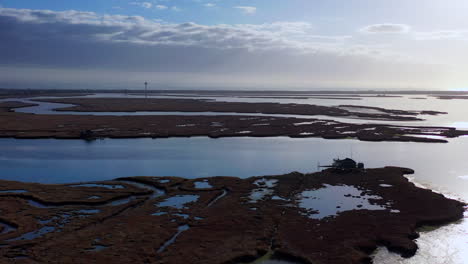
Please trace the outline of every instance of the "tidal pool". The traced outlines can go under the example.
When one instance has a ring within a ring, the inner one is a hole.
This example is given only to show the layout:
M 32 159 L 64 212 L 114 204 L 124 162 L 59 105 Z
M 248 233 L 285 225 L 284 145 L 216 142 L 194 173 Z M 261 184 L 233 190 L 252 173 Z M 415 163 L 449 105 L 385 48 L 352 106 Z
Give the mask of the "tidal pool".
M 378 196 L 362 194 L 367 190 L 361 190 L 353 186 L 341 185 L 335 186 L 326 184 L 323 188 L 312 190 L 307 190 L 299 194 L 297 198 L 299 207 L 308 210 L 308 217 L 315 219 L 321 219 L 335 216 L 342 212 L 353 210 L 385 210 L 390 209 L 385 206 L 372 204 L 370 200 L 381 200 L 382 198 Z
M 194 185 L 196 189 L 204 189 L 213 188 L 213 186 L 207 181 L 209 180 L 206 180 L 202 181 L 194 182 Z
M 198 195 L 175 195 L 177 196 L 170 197 L 163 201 L 157 204 L 155 204 L 159 207 L 172 207 L 178 209 L 182 209 L 186 208 L 186 204 L 188 204 L 197 201 L 199 197 Z

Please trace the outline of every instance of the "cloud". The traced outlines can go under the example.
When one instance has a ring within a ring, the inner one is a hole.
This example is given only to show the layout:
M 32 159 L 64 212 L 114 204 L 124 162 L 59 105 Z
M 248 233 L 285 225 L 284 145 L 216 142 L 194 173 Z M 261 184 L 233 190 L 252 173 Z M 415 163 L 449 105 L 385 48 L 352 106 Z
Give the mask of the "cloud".
M 130 4 L 139 6 L 143 8 L 149 9 L 153 7 L 153 4 L 149 2 L 130 2 Z
M 236 6 L 233 8 L 241 10 L 244 14 L 249 15 L 254 15 L 256 13 L 257 9 L 256 7 L 250 6 Z
M 369 25 L 360 29 L 359 31 L 363 33 L 367 33 L 376 34 L 380 33 L 387 34 L 393 34 L 408 33 L 411 29 L 411 27 L 407 25 L 403 24 L 396 24 L 386 23 L 384 24 L 377 24 Z
M 387 86 L 407 85 L 408 80 L 420 79 L 433 85 L 435 76 L 443 73 L 432 66 L 405 62 L 393 53 L 368 46 L 348 43 L 349 36 L 323 36 L 315 34 L 313 24 L 301 22 L 280 22 L 255 25 L 244 24 L 234 25 L 202 25 L 194 23 L 184 23 L 180 24 L 157 22 L 138 16 L 110 15 L 99 15 L 93 12 L 36 10 L 0 8 L 0 59 L 0 85 L 23 87 L 70 83 L 102 86 L 104 82 L 112 82 L 112 87 L 129 87 L 130 83 L 142 77 L 162 86 L 221 87 L 311 87 L 367 87 L 385 82 Z
M 213 3 L 205 3 L 204 6 L 209 8 L 214 7 L 217 5 Z
M 164 10 L 169 8 L 168 7 L 164 5 L 156 5 L 155 7 L 160 10 Z
M 82 42 L 105 44 L 119 44 L 155 46 L 159 45 L 182 46 L 194 46 L 206 48 L 224 49 L 269 50 L 279 49 L 284 50 L 288 49 L 300 52 L 315 52 L 318 47 L 314 44 L 299 41 L 302 37 L 307 37 L 313 28 L 311 24 L 302 22 L 280 22 L 257 25 L 242 24 L 236 25 L 223 25 L 207 26 L 194 23 L 171 24 L 154 22 L 139 16 L 105 15 L 98 15 L 92 12 L 70 11 L 59 12 L 44 10 L 10 9 L 4 8 L 0 10 L 0 22 L 5 26 L 1 28 L 3 35 L 10 36 L 10 41 L 26 42 L 31 40 L 47 42 L 77 40 L 77 37 Z
M 468 40 L 468 30 L 439 30 L 441 31 L 423 32 L 416 32 L 415 35 L 415 39 L 420 40 Z

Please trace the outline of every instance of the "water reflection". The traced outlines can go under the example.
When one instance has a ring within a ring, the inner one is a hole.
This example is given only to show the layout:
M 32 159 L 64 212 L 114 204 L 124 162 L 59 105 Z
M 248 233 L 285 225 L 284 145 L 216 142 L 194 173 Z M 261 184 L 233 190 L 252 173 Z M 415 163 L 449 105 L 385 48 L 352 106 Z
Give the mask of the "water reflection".
M 200 181 L 194 182 L 194 185 L 196 189 L 204 189 L 213 188 L 213 186 L 207 181 L 209 180 L 203 180 L 205 181 Z
M 172 207 L 178 209 L 185 209 L 187 204 L 198 201 L 199 196 L 197 195 L 175 195 L 177 196 L 170 197 L 161 202 L 157 204 L 156 205 L 160 207 Z
M 307 190 L 302 192 L 298 197 L 299 207 L 307 210 L 309 218 L 318 219 L 322 219 L 327 217 L 334 216 L 342 212 L 353 210 L 385 210 L 389 208 L 379 205 L 375 205 L 370 202 L 370 200 L 379 200 L 383 198 L 373 195 L 368 195 L 364 194 L 365 190 L 360 190 L 353 186 L 342 185 L 336 186 L 325 184 L 325 187 L 315 190 Z
M 468 200 L 468 181 L 464 177 L 468 172 L 465 155 L 468 148 L 468 137 L 453 139 L 447 144 L 410 143 L 406 142 L 365 142 L 353 140 L 325 140 L 317 138 L 293 139 L 283 137 L 273 138 L 230 138 L 212 139 L 201 137 L 195 138 L 98 140 L 90 144 L 77 140 L 28 140 L 0 139 L 0 179 L 50 183 L 63 183 L 107 180 L 137 175 L 146 176 L 160 176 L 169 175 L 190 178 L 202 178 L 216 175 L 246 177 L 257 175 L 276 175 L 293 171 L 312 172 L 317 170 L 317 163 L 328 164 L 335 158 L 350 156 L 352 151 L 356 159 L 366 162 L 366 167 L 399 166 L 413 168 L 416 172 L 413 179 L 425 186 Z
M 412 258 L 406 259 L 396 254 L 391 253 L 385 248 L 380 248 L 374 255 L 374 263 L 379 264 L 424 264 L 428 263 L 435 264 L 464 264 L 468 259 L 468 252 L 467 248 L 468 242 L 468 220 L 463 220 L 464 221 L 441 227 L 435 230 L 422 232 L 420 238 L 416 239 L 419 249 L 416 255 Z M 465 219 L 468 215 L 466 212 L 465 214 Z
M 449 103 L 445 100 L 441 100 L 428 96 L 422 96 L 427 100 L 414 100 L 411 96 L 394 97 L 382 98 L 377 97 L 365 98 L 351 104 L 352 105 L 363 106 L 380 107 L 390 109 L 398 109 L 411 111 L 432 110 L 449 113 L 446 115 L 422 115 L 418 117 L 425 119 L 424 121 L 415 121 L 393 122 L 374 120 L 365 120 L 359 119 L 334 117 L 317 115 L 318 116 L 294 115 L 267 115 L 255 113 L 250 114 L 234 113 L 221 113 L 224 115 L 250 115 L 254 114 L 260 116 L 292 117 L 301 118 L 318 118 L 350 123 L 394 124 L 394 125 L 446 126 L 455 127 L 461 129 L 468 129 L 468 124 L 466 121 L 465 113 L 461 111 L 465 106 L 463 100 L 451 100 Z M 147 112 L 143 111 L 139 112 L 75 112 L 71 111 L 63 112 L 59 112 L 53 111 L 53 109 L 74 106 L 69 104 L 52 103 L 31 101 L 35 99 L 48 98 L 46 97 L 37 97 L 39 98 L 25 99 L 17 98 L 0 99 L 0 101 L 18 101 L 39 104 L 38 106 L 19 108 L 15 109 L 16 112 L 41 114 L 59 114 L 82 115 L 189 115 L 221 115 L 217 112 Z M 323 100 L 315 98 L 300 99 L 294 98 L 256 98 L 234 97 L 225 96 L 227 97 L 196 97 L 196 99 L 204 99 L 228 102 L 268 102 L 321 105 L 327 106 L 350 105 L 349 101 L 337 98 L 333 100 Z M 87 96 L 80 96 L 86 98 L 144 98 L 144 96 L 119 94 L 96 94 Z M 176 96 L 155 96 L 151 98 L 181 98 Z M 361 111 L 370 111 L 368 108 Z M 355 110 L 360 108 L 352 107 Z M 187 99 L 191 97 L 181 97 Z

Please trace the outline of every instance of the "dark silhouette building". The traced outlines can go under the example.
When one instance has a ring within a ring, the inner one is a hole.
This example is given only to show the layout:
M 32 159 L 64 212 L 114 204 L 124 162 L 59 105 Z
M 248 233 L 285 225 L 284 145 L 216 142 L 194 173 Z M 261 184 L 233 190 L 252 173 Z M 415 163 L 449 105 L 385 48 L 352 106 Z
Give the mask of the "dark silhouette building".
M 334 159 L 334 161 L 332 165 L 326 166 L 321 166 L 324 167 L 328 167 L 341 170 L 356 169 L 364 169 L 364 163 L 358 163 L 352 159 L 348 158 L 344 158 L 346 159 Z

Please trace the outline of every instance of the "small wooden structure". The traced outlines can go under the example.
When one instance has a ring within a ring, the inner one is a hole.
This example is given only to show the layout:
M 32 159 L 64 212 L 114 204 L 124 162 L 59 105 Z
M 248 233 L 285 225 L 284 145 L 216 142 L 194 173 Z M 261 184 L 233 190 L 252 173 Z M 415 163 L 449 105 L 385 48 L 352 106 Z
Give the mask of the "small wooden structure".
M 352 159 L 350 158 L 346 158 L 344 159 L 334 159 L 333 163 L 332 165 L 324 166 L 319 166 L 321 167 L 332 168 L 340 170 L 359 169 L 364 169 L 364 163 L 358 163 Z

